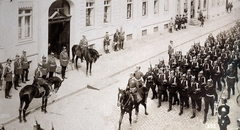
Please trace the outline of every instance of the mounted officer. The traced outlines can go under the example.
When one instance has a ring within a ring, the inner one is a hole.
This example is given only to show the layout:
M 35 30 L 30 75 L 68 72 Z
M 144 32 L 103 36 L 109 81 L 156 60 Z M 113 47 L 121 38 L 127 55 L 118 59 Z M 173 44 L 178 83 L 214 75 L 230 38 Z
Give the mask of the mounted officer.
M 87 40 L 85 35 L 83 35 L 83 39 L 81 39 L 79 45 L 77 49 L 80 49 L 81 51 L 81 62 L 83 62 L 83 55 L 87 52 L 88 48 L 88 40 Z
M 133 97 L 132 98 L 134 102 L 138 102 L 142 100 L 142 99 L 139 94 L 138 91 L 139 87 L 136 79 L 134 76 L 134 73 L 130 73 L 130 78 L 128 80 L 127 86 L 126 90 L 128 91 L 128 89 Z

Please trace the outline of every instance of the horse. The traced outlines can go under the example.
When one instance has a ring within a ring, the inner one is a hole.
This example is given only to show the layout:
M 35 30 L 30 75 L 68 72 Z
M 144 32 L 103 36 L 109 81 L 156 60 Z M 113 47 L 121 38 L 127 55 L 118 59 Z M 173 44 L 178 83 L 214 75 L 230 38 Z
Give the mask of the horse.
M 38 87 L 37 88 L 34 84 L 32 85 L 27 85 L 20 90 L 19 95 L 20 100 L 19 115 L 19 119 L 20 123 L 22 122 L 22 118 L 21 114 L 23 113 L 23 118 L 24 122 L 27 122 L 26 117 L 26 111 L 33 98 L 42 98 L 42 103 L 41 110 L 46 113 L 47 101 L 49 95 L 50 94 L 45 92 L 47 91 L 40 91 Z M 46 80 L 49 85 L 54 85 L 54 92 L 57 93 L 61 85 L 64 80 L 62 80 L 58 77 L 49 77 L 51 78 L 47 78 Z M 22 111 L 23 103 L 26 103 L 23 109 Z M 42 85 L 43 86 L 46 84 Z M 47 85 L 46 87 L 48 87 Z
M 88 75 L 88 70 L 89 68 L 89 72 L 91 76 L 91 70 L 93 61 L 95 63 L 97 60 L 101 55 L 96 50 L 92 48 L 89 48 L 85 51 L 87 51 L 83 56 L 86 61 L 86 68 L 87 66 L 86 73 L 87 77 Z M 76 67 L 78 70 L 77 62 L 78 64 L 78 57 L 79 59 L 81 57 L 81 53 L 77 53 L 78 50 L 79 52 L 82 51 L 78 49 L 78 45 L 74 45 L 72 48 L 72 63 L 74 63 L 74 58 L 76 54 L 75 65 L 76 63 Z
M 145 103 L 146 97 L 147 99 L 146 93 L 148 93 L 148 89 L 145 87 L 140 87 L 138 93 L 139 91 L 140 96 L 143 97 L 141 101 L 137 102 L 134 101 L 133 97 L 128 89 L 127 90 L 123 90 L 119 88 L 118 91 L 119 89 L 118 96 L 118 100 L 117 104 L 118 108 L 120 105 L 121 114 L 120 112 L 119 127 L 118 129 L 120 130 L 121 129 L 121 125 L 123 117 L 123 116 L 125 113 L 125 112 L 129 113 L 129 117 L 130 127 L 131 129 L 132 119 L 132 111 L 135 107 L 135 111 L 136 119 L 134 122 L 136 123 L 138 118 L 139 109 L 139 105 L 142 104 L 144 106 L 145 110 L 145 115 L 148 115 L 146 105 L 146 101 Z

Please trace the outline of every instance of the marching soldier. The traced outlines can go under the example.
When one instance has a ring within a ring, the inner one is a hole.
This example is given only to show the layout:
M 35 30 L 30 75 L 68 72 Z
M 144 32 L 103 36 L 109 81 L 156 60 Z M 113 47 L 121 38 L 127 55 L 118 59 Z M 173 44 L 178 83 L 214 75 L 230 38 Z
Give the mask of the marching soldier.
M 124 47 L 124 43 L 125 37 L 124 38 L 125 33 L 122 28 L 122 26 L 120 27 L 119 38 L 119 51 L 120 49 L 124 50 L 123 45 Z
M 227 124 L 228 126 L 231 122 L 230 121 L 230 119 L 226 113 L 227 113 L 225 108 L 222 108 L 221 111 L 221 115 L 218 116 L 218 122 L 220 130 L 227 130 Z
M 200 85 L 197 83 L 195 78 L 193 75 L 191 82 L 191 84 L 189 90 L 189 94 L 191 98 L 193 113 L 193 115 L 189 118 L 193 118 L 196 116 L 196 104 L 198 108 L 197 109 L 199 111 L 201 111 L 201 97 L 202 99 L 201 89 Z
M 180 100 L 180 111 L 179 115 L 182 115 L 183 113 L 183 111 L 184 103 L 186 107 L 189 108 L 189 102 L 188 89 L 189 89 L 188 85 L 188 81 L 186 79 L 186 74 L 184 74 L 183 73 L 182 78 L 179 88 Z
M 65 76 L 66 68 L 69 62 L 69 58 L 68 54 L 66 50 L 66 48 L 64 45 L 63 50 L 60 54 L 60 64 L 62 67 L 61 74 L 62 72 L 62 79 L 66 78 L 65 79 L 67 78 Z
M 222 86 L 220 81 L 222 72 L 220 67 L 217 63 L 217 61 L 214 61 L 214 65 L 212 71 L 211 75 L 212 73 L 213 85 L 215 89 L 217 84 L 218 86 L 218 90 L 222 91 L 220 90 L 222 90 Z
M 49 77 L 53 77 L 54 72 L 56 71 L 57 65 L 55 59 L 53 51 L 48 59 L 48 67 L 49 73 Z
M 19 80 L 20 76 L 20 74 L 23 79 L 23 74 L 22 76 L 23 72 L 21 62 L 20 56 L 18 55 L 16 55 L 16 61 L 14 63 L 14 75 L 15 73 L 14 82 L 14 86 L 15 90 L 18 90 L 17 87 L 21 87 L 19 84 Z
M 226 76 L 227 86 L 228 95 L 228 99 L 230 99 L 230 94 L 232 89 L 232 93 L 234 96 L 235 92 L 235 86 L 234 86 L 236 81 L 237 83 L 238 81 L 237 74 L 236 70 L 232 68 L 232 63 L 231 65 L 230 63 L 229 68 L 226 72 Z
M 186 56 L 182 58 L 182 63 L 181 68 L 182 72 L 186 74 L 188 69 L 190 68 L 188 60 Z
M 161 102 L 164 101 L 168 101 L 168 96 L 167 92 L 168 84 L 168 79 L 166 75 L 166 74 L 163 73 L 163 70 L 160 69 L 159 71 L 159 75 L 157 80 L 158 92 L 159 96 L 158 99 L 159 97 L 158 102 L 158 107 L 162 106 L 161 105 Z M 163 95 L 163 99 L 162 97 Z
M 12 86 L 12 79 L 13 75 L 11 67 L 11 62 L 13 61 L 9 58 L 8 60 L 7 58 L 7 61 L 6 65 L 4 69 L 3 76 L 6 82 L 5 94 L 5 98 L 7 99 L 11 99 L 12 95 L 9 94 Z
M 155 81 L 156 83 L 155 79 L 156 81 L 154 73 L 151 71 L 151 68 L 148 68 L 148 72 L 143 76 L 143 78 L 146 84 L 146 86 L 148 89 L 148 91 L 151 87 L 152 93 L 153 95 L 151 99 L 153 100 L 153 99 L 157 98 L 156 86 Z
M 197 61 L 196 57 L 193 57 L 193 60 L 191 66 L 192 74 L 197 78 L 198 78 L 198 74 L 200 70 L 200 66 L 198 62 Z
M 217 97 L 214 95 L 218 95 L 216 94 L 216 90 L 214 86 L 213 85 L 213 81 L 212 79 L 208 79 L 207 84 L 205 87 L 205 91 L 204 100 L 205 104 L 204 115 L 204 119 L 203 123 L 205 124 L 207 120 L 207 116 L 209 108 L 209 104 L 210 105 L 212 112 L 212 116 L 214 116 L 214 100 L 217 101 Z
M 211 66 L 208 62 L 208 60 L 206 57 L 204 60 L 204 64 L 203 62 L 201 69 L 202 67 L 204 77 L 206 77 L 206 79 L 210 79 L 211 73 Z
M 177 96 L 177 92 L 178 88 L 177 79 L 175 75 L 174 76 L 174 72 L 173 69 L 170 73 L 169 81 L 169 85 L 168 89 L 169 93 L 169 107 L 168 112 L 172 110 L 172 105 L 175 105 L 177 101 L 178 106 L 179 104 L 179 100 Z M 174 104 L 172 101 L 174 97 Z
M 47 75 L 49 71 L 48 68 L 48 64 L 45 56 L 43 56 L 42 59 L 42 70 L 41 68 L 42 74 L 42 78 L 45 79 L 46 79 Z
M 24 49 L 23 51 L 23 55 L 21 57 L 22 66 L 23 72 L 22 82 L 25 83 L 26 83 L 26 81 L 29 81 L 28 76 L 29 70 L 29 66 L 30 68 L 29 63 L 26 55 L 26 51 Z M 24 80 L 25 77 L 25 81 Z

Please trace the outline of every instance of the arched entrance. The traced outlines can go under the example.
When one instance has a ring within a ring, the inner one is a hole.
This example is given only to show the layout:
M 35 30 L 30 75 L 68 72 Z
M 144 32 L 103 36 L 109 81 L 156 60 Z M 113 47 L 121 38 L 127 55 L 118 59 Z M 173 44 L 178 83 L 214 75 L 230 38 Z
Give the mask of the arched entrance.
M 49 11 L 48 38 L 48 45 L 49 43 L 48 54 L 49 54 L 54 51 L 55 57 L 59 58 L 59 55 L 61 51 L 63 46 L 66 46 L 67 48 L 68 53 L 70 49 L 70 17 L 71 19 L 70 11 L 70 7 L 69 3 L 65 0 L 57 0 L 50 6 Z

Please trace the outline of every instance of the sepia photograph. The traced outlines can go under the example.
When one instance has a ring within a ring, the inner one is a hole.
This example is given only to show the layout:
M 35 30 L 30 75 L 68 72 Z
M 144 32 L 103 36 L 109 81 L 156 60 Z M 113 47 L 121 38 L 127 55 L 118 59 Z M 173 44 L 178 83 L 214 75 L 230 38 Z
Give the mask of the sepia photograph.
M 0 0 L 0 130 L 240 130 L 240 84 L 238 74 L 240 77 L 240 0 Z

